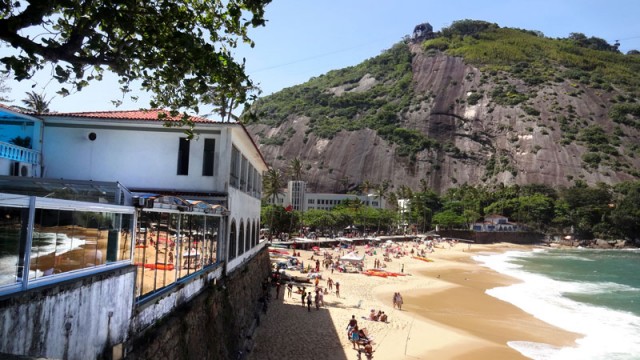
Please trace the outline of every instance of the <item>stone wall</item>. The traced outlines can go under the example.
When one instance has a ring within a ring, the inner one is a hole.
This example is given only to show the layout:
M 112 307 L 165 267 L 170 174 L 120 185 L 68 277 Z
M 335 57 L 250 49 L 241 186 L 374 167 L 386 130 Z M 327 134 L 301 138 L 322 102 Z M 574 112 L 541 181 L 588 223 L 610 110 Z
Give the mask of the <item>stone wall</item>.
M 262 282 L 270 273 L 270 262 L 267 246 L 231 273 L 208 285 L 203 292 L 179 307 L 170 315 L 162 319 L 141 334 L 134 334 L 126 345 L 126 359 L 239 359 L 244 358 L 253 346 L 252 336 L 259 322 L 259 300 L 262 295 Z
M 544 239 L 544 235 L 540 233 L 528 232 L 477 232 L 469 230 L 441 230 L 437 233 L 443 237 L 470 240 L 480 244 L 487 244 L 503 242 L 518 244 L 534 244 L 542 242 Z

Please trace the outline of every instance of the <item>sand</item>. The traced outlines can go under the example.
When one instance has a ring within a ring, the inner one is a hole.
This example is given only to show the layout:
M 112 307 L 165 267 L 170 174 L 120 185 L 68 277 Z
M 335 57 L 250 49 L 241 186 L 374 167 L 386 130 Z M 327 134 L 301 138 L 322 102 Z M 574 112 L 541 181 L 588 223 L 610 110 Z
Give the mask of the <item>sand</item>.
M 549 325 L 514 306 L 485 294 L 486 289 L 512 284 L 517 281 L 474 263 L 471 257 L 479 252 L 498 252 L 516 248 L 526 250 L 531 248 L 509 244 L 477 245 L 458 244 L 451 248 L 444 244 L 429 256 L 434 262 L 424 262 L 407 256 L 387 262 L 387 270 L 398 272 L 404 267 L 405 276 L 383 278 L 354 273 L 322 272 L 321 286 L 326 286 L 326 279 L 330 277 L 341 284 L 339 298 L 332 292 L 324 297 L 326 306 L 316 310 L 312 304 L 311 312 L 302 306 L 299 294 L 288 295 L 285 286 L 281 288 L 278 299 L 274 299 L 276 288 L 272 289 L 272 299 L 255 335 L 255 347 L 248 358 L 253 360 L 274 359 L 357 359 L 357 353 L 347 338 L 346 326 L 352 315 L 356 316 L 359 326 L 366 328 L 373 338 L 374 359 L 527 359 L 518 352 L 507 345 L 507 341 L 528 341 L 560 346 L 572 346 L 580 336 Z M 381 310 L 390 316 L 386 324 L 364 319 L 372 309 Z M 400 292 L 405 300 L 401 310 L 393 308 L 392 299 L 394 292 Z M 365 268 L 373 268 L 374 258 L 383 259 L 379 251 L 377 257 L 366 256 Z M 301 259 L 307 264 L 313 252 L 301 251 Z M 291 275 L 305 275 L 289 269 Z M 405 248 L 410 249 L 412 243 L 407 243 Z M 306 291 L 313 291 L 311 285 Z

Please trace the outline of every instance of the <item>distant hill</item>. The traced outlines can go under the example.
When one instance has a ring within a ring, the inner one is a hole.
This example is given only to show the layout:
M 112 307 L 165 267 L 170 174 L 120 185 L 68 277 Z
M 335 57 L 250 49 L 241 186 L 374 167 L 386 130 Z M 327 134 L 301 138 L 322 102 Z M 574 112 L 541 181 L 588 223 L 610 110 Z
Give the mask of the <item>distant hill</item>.
M 343 192 L 355 189 L 363 182 L 378 183 L 388 180 L 396 187 L 404 185 L 416 189 L 422 179 L 437 192 L 465 183 L 476 185 L 540 183 L 566 187 L 577 179 L 592 184 L 602 182 L 611 184 L 640 178 L 640 57 L 635 51 L 625 55 L 602 39 L 575 34 L 563 39 L 546 38 L 539 32 L 508 28 L 481 21 L 462 20 L 434 34 L 428 24 L 417 26 L 414 34 L 381 54 L 352 67 L 336 70 L 258 100 L 244 121 L 271 166 L 284 169 L 295 156 L 304 164 L 303 177 L 315 192 Z

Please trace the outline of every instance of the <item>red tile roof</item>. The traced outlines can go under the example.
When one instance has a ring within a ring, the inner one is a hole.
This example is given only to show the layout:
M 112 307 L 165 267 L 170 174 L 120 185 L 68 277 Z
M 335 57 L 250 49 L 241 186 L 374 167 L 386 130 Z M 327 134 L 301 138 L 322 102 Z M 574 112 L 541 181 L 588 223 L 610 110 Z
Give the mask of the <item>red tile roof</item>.
M 171 117 L 168 111 L 159 109 L 151 109 L 149 110 L 134 110 L 112 111 L 79 112 L 63 113 L 55 113 L 39 114 L 39 116 L 60 116 L 73 117 L 96 118 L 111 119 L 134 120 L 163 121 L 179 121 L 181 116 L 180 114 L 176 117 Z M 191 120 L 196 123 L 218 123 L 218 121 L 196 116 L 190 116 Z M 167 118 L 159 119 L 157 116 L 161 113 L 167 114 Z

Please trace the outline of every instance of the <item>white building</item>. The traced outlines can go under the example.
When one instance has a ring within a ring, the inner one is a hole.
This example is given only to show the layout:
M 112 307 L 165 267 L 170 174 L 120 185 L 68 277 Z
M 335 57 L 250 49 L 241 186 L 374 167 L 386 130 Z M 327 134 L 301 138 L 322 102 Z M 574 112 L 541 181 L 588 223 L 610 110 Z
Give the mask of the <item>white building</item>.
M 358 199 L 366 206 L 382 209 L 385 206 L 383 198 L 379 198 L 372 194 L 361 195 L 351 194 L 317 193 L 307 192 L 306 182 L 302 181 L 289 181 L 286 190 L 276 198 L 276 205 L 280 205 L 284 207 L 291 205 L 294 210 L 301 211 L 306 211 L 311 209 L 330 210 L 341 203 L 345 200 L 353 200 Z M 273 199 L 267 199 L 268 203 L 273 204 Z
M 199 293 L 208 283 L 234 270 L 260 250 L 258 242 L 262 177 L 268 166 L 243 124 L 218 122 L 193 116 L 196 136 L 189 140 L 182 127 L 164 127 L 165 121 L 175 122 L 179 119 L 158 120 L 159 111 L 127 111 L 26 115 L 3 106 L 0 110 L 0 232 L 3 241 L 0 256 L 0 297 L 13 299 L 0 303 L 0 352 L 41 357 L 78 359 L 97 358 L 107 349 L 121 347 L 130 334 L 138 333 L 172 311 L 175 307 Z M 28 147 L 22 140 L 27 137 L 32 140 Z

